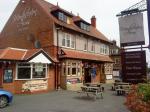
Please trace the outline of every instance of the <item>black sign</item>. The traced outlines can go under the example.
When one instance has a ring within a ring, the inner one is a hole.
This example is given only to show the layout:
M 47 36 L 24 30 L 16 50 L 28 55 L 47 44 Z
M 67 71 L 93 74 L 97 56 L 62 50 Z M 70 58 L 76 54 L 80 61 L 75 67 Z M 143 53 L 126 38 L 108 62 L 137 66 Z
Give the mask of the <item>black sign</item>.
M 150 0 L 147 0 L 147 12 L 148 22 L 148 26 L 149 38 L 149 50 L 150 48 Z
M 144 80 L 146 77 L 146 60 L 145 51 L 134 51 L 132 52 L 123 52 L 122 55 L 122 77 L 124 82 L 139 83 L 144 82 Z
M 6 83 L 12 83 L 13 81 L 13 73 L 12 69 L 5 69 L 4 71 L 3 82 Z

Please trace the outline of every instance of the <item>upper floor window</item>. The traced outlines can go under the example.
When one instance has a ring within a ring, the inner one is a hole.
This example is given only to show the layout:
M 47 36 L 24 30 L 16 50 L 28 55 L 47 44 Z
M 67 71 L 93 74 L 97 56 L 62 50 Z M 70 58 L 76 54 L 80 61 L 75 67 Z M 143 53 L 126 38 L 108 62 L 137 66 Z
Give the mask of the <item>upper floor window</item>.
M 101 44 L 100 47 L 100 53 L 103 54 L 109 55 L 109 47 L 107 45 L 103 44 Z
M 88 31 L 90 31 L 90 29 L 89 25 L 86 24 L 82 22 L 80 24 L 81 29 Z
M 95 47 L 94 42 L 92 42 L 91 49 L 92 53 L 93 52 L 95 51 Z
M 87 51 L 87 46 L 88 48 L 87 44 L 88 44 L 87 40 L 84 40 L 83 46 L 83 50 Z
M 63 33 L 62 44 L 63 47 L 71 48 L 75 48 L 75 37 L 74 39 L 73 35 L 67 33 Z
M 58 14 L 58 19 L 63 21 L 67 23 L 67 17 L 64 13 L 60 12 Z

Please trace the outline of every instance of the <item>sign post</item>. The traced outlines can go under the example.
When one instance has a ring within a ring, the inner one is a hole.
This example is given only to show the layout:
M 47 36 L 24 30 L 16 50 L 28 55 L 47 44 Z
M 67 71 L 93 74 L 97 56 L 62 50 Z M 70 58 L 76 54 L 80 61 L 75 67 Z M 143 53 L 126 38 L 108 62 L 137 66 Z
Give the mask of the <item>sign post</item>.
M 148 48 L 150 49 L 150 0 L 147 0 L 147 13 L 148 23 L 148 27 L 149 39 L 149 44 Z

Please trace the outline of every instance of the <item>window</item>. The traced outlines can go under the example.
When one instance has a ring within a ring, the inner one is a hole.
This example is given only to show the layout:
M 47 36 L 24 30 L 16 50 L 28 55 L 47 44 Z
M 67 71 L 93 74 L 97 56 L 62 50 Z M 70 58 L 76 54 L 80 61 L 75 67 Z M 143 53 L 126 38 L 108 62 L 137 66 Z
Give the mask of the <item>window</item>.
M 88 31 L 90 31 L 90 29 L 89 25 L 86 24 L 82 22 L 80 24 L 81 29 Z
M 115 64 L 120 64 L 120 59 L 119 58 L 115 58 Z
M 71 39 L 71 48 L 75 48 L 75 38 L 73 36 Z
M 71 42 L 70 44 L 71 40 L 70 35 L 68 33 L 66 39 L 67 43 L 66 41 L 67 45 L 67 47 L 70 47 L 71 45 L 70 46 Z
M 62 44 L 63 47 L 71 48 L 75 48 L 75 37 L 73 37 L 73 35 L 67 33 L 63 33 Z
M 80 67 L 80 63 L 78 62 L 76 62 L 72 61 L 74 62 L 69 62 L 68 61 L 67 66 L 62 66 L 65 68 L 61 69 L 64 71 L 62 71 L 63 75 L 72 76 L 77 76 L 78 74 L 78 76 L 82 74 L 80 74 L 82 67 Z
M 94 42 L 92 42 L 91 51 L 94 52 L 95 50 Z
M 23 63 L 19 63 L 17 66 L 17 79 L 33 79 L 42 78 L 46 78 L 47 74 L 47 65 L 45 64 L 37 64 Z
M 76 71 L 77 67 L 76 68 L 76 63 L 72 63 L 72 75 L 76 75 Z
M 30 79 L 31 77 L 31 65 L 30 64 L 20 63 L 22 64 L 18 64 L 18 69 L 17 67 L 18 70 L 17 79 Z
M 34 63 L 33 68 L 32 74 L 33 73 L 32 75 L 34 75 L 31 77 L 36 78 L 45 78 L 46 76 L 46 66 L 45 66 L 42 64 L 35 64 Z
M 67 23 L 67 17 L 64 13 L 60 12 L 58 14 L 58 19 L 62 21 Z
M 66 42 L 66 38 L 64 37 L 63 36 L 62 42 L 62 46 L 65 46 Z
M 85 40 L 84 43 L 84 50 L 87 51 L 87 40 Z
M 109 47 L 107 45 L 103 44 L 101 44 L 100 47 L 100 54 L 110 55 L 109 54 Z

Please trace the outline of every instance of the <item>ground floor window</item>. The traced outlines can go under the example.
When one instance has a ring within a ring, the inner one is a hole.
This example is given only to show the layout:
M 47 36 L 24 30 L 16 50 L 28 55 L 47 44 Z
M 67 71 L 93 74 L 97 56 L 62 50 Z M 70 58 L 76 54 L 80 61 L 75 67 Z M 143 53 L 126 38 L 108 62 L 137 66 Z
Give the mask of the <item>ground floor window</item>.
M 47 64 L 43 64 L 39 63 L 35 64 L 27 63 L 21 63 L 17 64 L 17 68 L 16 66 L 17 72 L 17 73 L 16 77 L 17 75 L 16 79 L 31 79 L 46 78 L 47 76 Z
M 80 72 L 82 72 L 82 68 L 81 64 L 83 63 L 76 61 L 65 61 L 67 62 L 63 62 L 62 66 L 63 64 L 62 68 L 62 72 L 63 74 L 61 75 L 74 76 L 79 76 L 83 73 Z

